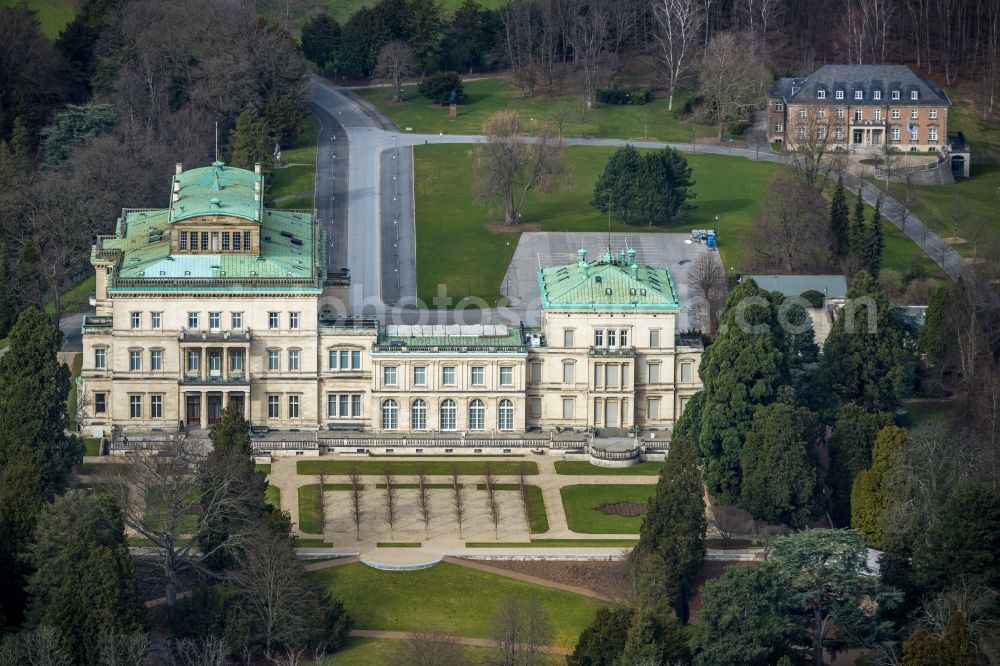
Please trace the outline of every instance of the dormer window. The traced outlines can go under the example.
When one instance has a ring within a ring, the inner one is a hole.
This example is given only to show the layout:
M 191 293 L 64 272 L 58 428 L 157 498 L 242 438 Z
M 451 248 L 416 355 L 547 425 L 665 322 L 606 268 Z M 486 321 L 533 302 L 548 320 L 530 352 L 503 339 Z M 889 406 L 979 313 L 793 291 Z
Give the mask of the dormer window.
M 915 91 L 911 91 L 910 99 L 913 100 L 917 100 L 919 99 L 919 95 L 918 91 L 914 90 Z
M 863 91 L 859 90 L 854 92 L 854 99 L 857 100 L 861 100 L 865 97 Z
M 881 92 L 880 90 L 876 90 L 874 91 L 873 92 L 873 99 L 876 100 L 881 100 Z
M 844 99 L 844 91 L 842 90 L 836 90 L 835 93 L 835 99 L 840 100 Z
M 891 94 L 892 94 L 892 100 L 899 100 L 901 99 L 901 95 L 899 90 L 893 90 Z
M 824 90 L 818 90 L 817 93 L 817 99 L 825 99 L 826 97 L 826 91 Z

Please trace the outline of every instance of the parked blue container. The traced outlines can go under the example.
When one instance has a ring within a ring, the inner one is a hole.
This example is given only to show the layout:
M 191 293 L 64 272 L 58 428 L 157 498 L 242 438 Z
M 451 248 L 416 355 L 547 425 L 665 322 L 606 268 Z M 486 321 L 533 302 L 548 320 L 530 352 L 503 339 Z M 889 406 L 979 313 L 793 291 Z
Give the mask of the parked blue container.
M 706 238 L 707 244 L 708 249 L 716 249 L 716 240 L 715 233 L 708 233 Z

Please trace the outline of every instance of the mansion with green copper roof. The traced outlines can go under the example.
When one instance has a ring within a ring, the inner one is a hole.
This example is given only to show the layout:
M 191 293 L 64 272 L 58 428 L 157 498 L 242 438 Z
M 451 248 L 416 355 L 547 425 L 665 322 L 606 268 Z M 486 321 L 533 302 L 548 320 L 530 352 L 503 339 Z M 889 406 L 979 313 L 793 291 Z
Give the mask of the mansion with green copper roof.
M 185 171 L 179 164 L 164 194 L 168 206 L 157 210 L 123 209 L 114 234 L 98 238 L 90 255 L 97 277 L 96 314 L 84 320 L 83 421 L 88 434 L 113 437 L 112 453 L 155 444 L 182 431 L 205 435 L 228 404 L 235 403 L 254 427 L 254 449 L 262 456 L 320 451 L 447 452 L 463 447 L 502 452 L 518 447 L 583 446 L 591 433 L 643 433 L 664 442 L 688 399 L 699 390 L 700 343 L 676 335 L 680 303 L 672 275 L 665 267 L 640 263 L 634 250 L 606 251 L 590 261 L 582 248 L 575 262 L 539 268 L 538 277 L 541 299 L 538 326 L 494 324 L 462 325 L 384 323 L 373 317 L 333 317 L 325 304 L 346 297 L 345 278 L 328 274 L 325 233 L 311 210 L 275 210 L 264 206 L 265 174 L 217 163 Z

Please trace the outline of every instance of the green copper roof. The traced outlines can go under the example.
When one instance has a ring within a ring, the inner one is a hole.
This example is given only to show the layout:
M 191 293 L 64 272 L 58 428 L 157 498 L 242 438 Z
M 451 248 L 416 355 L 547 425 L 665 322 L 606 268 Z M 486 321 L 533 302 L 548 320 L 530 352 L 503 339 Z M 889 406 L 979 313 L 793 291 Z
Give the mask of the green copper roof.
M 171 254 L 171 209 L 146 210 L 126 209 L 117 224 L 116 235 L 99 237 L 91 252 L 91 261 L 115 263 L 110 291 L 160 291 L 203 290 L 220 291 L 249 290 L 309 291 L 321 289 L 326 275 L 326 257 L 323 231 L 310 212 L 261 208 L 260 254 Z M 232 174 L 223 178 L 220 174 L 221 192 L 229 191 L 230 200 L 235 201 L 248 192 L 252 204 L 254 174 L 245 170 L 229 169 L 217 171 L 218 166 L 181 173 L 174 178 L 182 182 L 200 182 L 207 173 Z M 223 204 L 222 213 L 238 215 Z M 193 172 L 200 174 L 190 180 L 186 177 Z
M 486 349 L 505 351 L 518 350 L 525 345 L 520 327 L 512 327 L 499 325 L 387 325 L 380 330 L 378 352 L 407 351 L 465 348 L 481 350 Z
M 223 162 L 215 162 L 211 166 L 192 169 L 175 175 L 172 184 L 170 209 L 172 222 L 203 215 L 230 215 L 259 222 L 263 212 L 263 176 L 248 170 L 225 166 Z M 255 186 L 258 196 L 255 202 Z
M 608 251 L 595 261 L 586 261 L 586 251 L 581 249 L 578 253 L 580 258 L 578 263 L 541 269 L 538 274 L 542 304 L 544 308 L 554 309 L 679 310 L 679 303 L 672 277 L 668 269 L 635 264 L 635 250 L 624 251 L 618 256 Z

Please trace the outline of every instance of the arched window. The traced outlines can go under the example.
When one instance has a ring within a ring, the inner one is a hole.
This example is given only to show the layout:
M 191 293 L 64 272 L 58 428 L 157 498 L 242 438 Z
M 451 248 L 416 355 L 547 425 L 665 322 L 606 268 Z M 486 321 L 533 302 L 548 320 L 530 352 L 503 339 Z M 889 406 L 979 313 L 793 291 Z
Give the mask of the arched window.
M 398 405 L 396 401 L 391 399 L 389 399 L 382 402 L 382 429 L 387 430 L 396 430 L 398 426 Z
M 456 430 L 456 417 L 457 413 L 455 400 L 447 399 L 441 402 L 440 415 L 440 429 L 443 431 Z
M 426 402 L 421 399 L 416 399 L 411 406 L 411 430 L 426 430 L 427 426 L 427 409 Z
M 499 402 L 499 414 L 498 421 L 500 430 L 513 430 L 514 426 L 514 409 L 512 401 L 507 399 L 504 399 Z
M 472 430 L 485 430 L 485 405 L 483 401 L 479 399 L 475 399 L 470 402 L 469 409 L 469 428 Z

